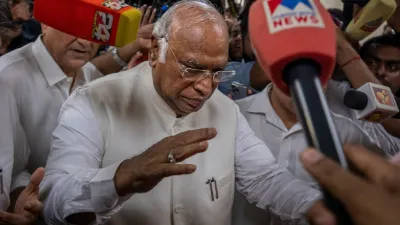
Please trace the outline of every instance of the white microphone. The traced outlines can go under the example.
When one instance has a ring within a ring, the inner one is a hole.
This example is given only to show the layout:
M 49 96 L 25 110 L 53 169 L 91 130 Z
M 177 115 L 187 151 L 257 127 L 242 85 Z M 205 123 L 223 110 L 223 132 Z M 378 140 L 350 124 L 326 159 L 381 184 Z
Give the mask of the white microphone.
M 344 97 L 344 103 L 348 108 L 353 109 L 353 114 L 354 112 L 356 118 L 360 120 L 365 120 L 371 122 L 380 123 L 387 119 L 392 117 L 399 113 L 399 109 L 393 94 L 390 88 L 386 86 L 368 82 L 356 90 L 348 91 Z

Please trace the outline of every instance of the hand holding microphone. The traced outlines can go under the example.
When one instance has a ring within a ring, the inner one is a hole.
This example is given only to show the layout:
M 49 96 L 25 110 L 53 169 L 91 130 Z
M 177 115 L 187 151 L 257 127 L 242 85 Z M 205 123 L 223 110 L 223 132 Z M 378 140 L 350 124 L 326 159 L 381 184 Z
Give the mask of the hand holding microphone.
M 325 188 L 342 202 L 343 202 L 354 221 L 358 225 L 375 225 L 379 224 L 390 225 L 398 225 L 400 220 L 399 210 L 400 206 L 400 164 L 391 163 L 379 156 L 360 146 L 352 146 L 348 145 L 344 147 L 344 152 L 347 158 L 365 177 L 361 178 L 354 174 L 341 168 L 338 164 L 334 162 L 320 153 L 312 149 L 306 151 L 301 154 L 301 160 L 309 173 Z M 320 221 L 311 218 L 311 223 L 315 225 L 326 225 L 324 216 L 329 215 L 328 211 L 320 206 L 319 211 L 326 213 L 321 213 L 322 217 L 316 218 Z
M 345 30 L 346 34 L 354 41 L 359 41 L 363 39 L 369 35 L 382 25 L 385 21 L 389 19 L 397 7 L 396 0 L 370 0 L 354 17 L 348 25 Z M 350 4 L 351 1 L 345 1 L 346 4 Z
M 349 108 L 353 109 L 354 114 L 357 119 L 365 120 L 371 122 L 382 123 L 383 121 L 392 117 L 399 113 L 399 109 L 395 99 L 390 88 L 386 86 L 378 84 L 372 83 L 367 83 L 362 86 L 356 90 L 348 91 L 344 97 L 344 104 Z

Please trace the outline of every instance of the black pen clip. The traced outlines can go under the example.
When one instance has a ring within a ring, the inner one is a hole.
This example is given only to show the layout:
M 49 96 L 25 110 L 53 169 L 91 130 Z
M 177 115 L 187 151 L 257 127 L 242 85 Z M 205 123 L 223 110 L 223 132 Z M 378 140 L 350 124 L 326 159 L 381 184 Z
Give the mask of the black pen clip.
M 211 179 L 211 183 L 214 183 L 215 190 L 216 192 L 216 196 L 215 194 L 217 200 L 219 197 L 218 189 L 217 184 L 217 182 L 214 177 Z
M 212 180 L 208 179 L 210 180 L 207 180 L 206 184 L 208 184 L 210 188 L 211 198 L 212 201 L 214 201 L 214 195 L 212 185 Z

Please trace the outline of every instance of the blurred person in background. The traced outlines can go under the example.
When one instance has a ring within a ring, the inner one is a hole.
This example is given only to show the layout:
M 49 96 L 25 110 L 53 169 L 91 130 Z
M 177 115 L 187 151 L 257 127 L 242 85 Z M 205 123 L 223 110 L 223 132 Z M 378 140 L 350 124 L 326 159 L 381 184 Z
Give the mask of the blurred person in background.
M 368 82 L 380 84 L 378 79 L 363 60 L 347 39 L 343 32 L 338 28 L 336 34 L 337 46 L 337 64 L 334 77 L 338 73 L 345 76 L 345 79 L 337 80 L 331 79 L 328 83 L 326 93 L 325 93 L 329 107 L 333 112 L 344 116 L 351 119 L 366 131 L 369 135 L 378 145 L 381 149 L 391 149 L 391 151 L 395 152 L 399 151 L 400 142 L 398 128 L 391 127 L 391 124 L 396 124 L 400 121 L 396 119 L 389 119 L 381 124 L 361 120 L 357 120 L 352 110 L 346 107 L 343 102 L 346 93 L 353 88 L 356 89 Z
M 369 40 L 361 47 L 360 52 L 360 56 L 365 62 L 376 77 L 382 84 L 391 88 L 393 93 L 399 97 L 400 97 L 400 35 L 387 34 L 382 36 L 376 37 Z
M 7 49 L 7 52 L 9 52 L 19 48 L 27 44 L 35 41 L 39 37 L 42 32 L 41 28 L 41 24 L 36 20 L 32 17 L 31 16 L 30 18 L 22 23 L 22 33 L 17 37 L 13 39 Z M 32 0 L 30 0 L 29 3 L 29 10 L 30 16 L 34 15 L 33 14 L 33 10 L 34 4 Z
M 12 41 L 12 40 L 21 35 L 22 31 L 22 23 L 30 18 L 29 3 L 25 0 L 12 0 L 14 1 L 6 0 L 0 0 L 0 36 L 1 40 L 0 49 L 0 55 L 4 55 L 8 52 L 8 48 Z
M 397 6 L 398 6 L 396 10 L 391 17 L 390 17 L 388 21 L 388 25 L 397 33 L 399 33 L 400 31 L 400 0 L 396 0 Z
M 243 55 L 243 43 L 242 34 L 241 30 L 240 21 L 238 21 L 231 27 L 230 31 L 229 48 L 229 57 L 231 61 L 242 61 Z
M 254 53 L 252 49 L 251 43 L 248 31 L 248 16 L 250 9 L 250 7 L 254 0 L 248 0 L 243 11 L 239 17 L 242 35 L 243 45 L 243 62 L 230 62 L 226 68 L 226 70 L 234 70 L 236 73 L 234 77 L 229 81 L 221 82 L 218 88 L 221 92 L 234 100 L 244 98 L 248 96 L 264 89 L 270 81 L 267 76 L 256 61 Z M 233 82 L 236 82 L 245 89 L 243 92 L 236 94 L 235 91 L 237 89 L 232 87 Z
M 228 28 L 234 27 L 232 26 L 237 22 L 237 18 L 234 17 L 231 12 L 230 8 L 226 8 L 224 11 L 223 15 L 226 22 L 228 26 Z

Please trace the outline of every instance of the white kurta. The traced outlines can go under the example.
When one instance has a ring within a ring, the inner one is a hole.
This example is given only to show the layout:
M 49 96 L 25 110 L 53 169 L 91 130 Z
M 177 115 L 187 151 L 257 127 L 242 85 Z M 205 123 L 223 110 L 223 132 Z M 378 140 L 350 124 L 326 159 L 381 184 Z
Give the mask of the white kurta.
M 30 174 L 39 167 L 44 167 L 50 150 L 50 144 L 51 134 L 57 125 L 57 119 L 62 105 L 69 95 L 69 88 L 72 78 L 67 77 L 54 60 L 39 37 L 36 41 L 0 57 L 0 88 L 4 94 L 0 100 L 0 124 L 7 124 L 10 126 L 0 125 L 0 146 L 1 158 L 0 165 L 3 169 L 5 174 L 4 185 L 5 192 L 12 191 L 18 187 L 27 185 L 30 178 Z M 92 63 L 87 63 L 82 69 L 84 76 L 84 80 L 77 80 L 77 86 L 83 86 L 85 83 L 103 76 Z M 11 178 L 11 168 L 13 168 L 13 172 L 12 184 L 10 184 Z M 8 204 L 0 208 L 6 209 Z
M 95 212 L 99 223 L 109 220 L 108 224 L 124 225 L 129 224 L 152 225 L 173 224 L 214 225 L 231 225 L 231 210 L 235 185 L 252 202 L 256 203 L 259 207 L 276 214 L 284 220 L 298 219 L 320 197 L 320 193 L 302 181 L 295 179 L 284 167 L 277 165 L 268 148 L 253 133 L 236 105 L 217 90 L 199 111 L 182 118 L 176 118 L 175 114 L 166 104 L 154 89 L 150 67 L 146 61 L 134 69 L 104 78 L 76 91 L 62 107 L 58 126 L 54 132 L 50 155 L 46 168 L 46 176 L 41 186 L 43 197 L 47 197 L 44 211 L 47 224 L 62 224 L 69 215 L 81 212 Z M 217 137 L 210 141 L 208 150 L 185 161 L 197 165 L 197 170 L 193 175 L 177 176 L 165 179 L 149 192 L 121 198 L 116 194 L 113 177 L 121 161 L 141 153 L 163 138 L 185 131 L 205 127 L 216 127 L 218 133 Z M 216 188 L 213 186 L 214 202 L 212 198 L 210 188 L 206 181 L 213 178 L 217 180 L 218 198 L 216 200 Z

